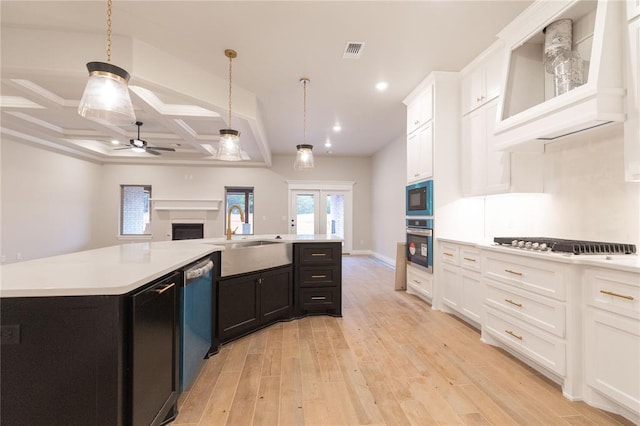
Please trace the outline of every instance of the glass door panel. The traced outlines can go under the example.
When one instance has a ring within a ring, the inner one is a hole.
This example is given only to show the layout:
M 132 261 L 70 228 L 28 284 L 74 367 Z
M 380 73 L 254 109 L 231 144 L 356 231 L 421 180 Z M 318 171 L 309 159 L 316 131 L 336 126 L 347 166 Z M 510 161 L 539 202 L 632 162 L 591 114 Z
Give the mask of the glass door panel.
M 291 209 L 294 213 L 294 216 L 291 220 L 291 226 L 290 233 L 300 235 L 311 235 L 320 233 L 319 220 L 319 191 L 293 191 L 292 196 L 292 204 Z

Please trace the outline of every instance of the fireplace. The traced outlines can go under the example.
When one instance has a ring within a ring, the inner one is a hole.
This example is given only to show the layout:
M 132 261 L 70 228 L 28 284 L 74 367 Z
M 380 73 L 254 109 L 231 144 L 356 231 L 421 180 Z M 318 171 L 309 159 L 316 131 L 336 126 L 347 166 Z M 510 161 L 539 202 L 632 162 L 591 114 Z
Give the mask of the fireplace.
M 204 225 L 200 223 L 172 223 L 172 240 L 200 239 L 204 238 L 204 233 L 203 231 Z

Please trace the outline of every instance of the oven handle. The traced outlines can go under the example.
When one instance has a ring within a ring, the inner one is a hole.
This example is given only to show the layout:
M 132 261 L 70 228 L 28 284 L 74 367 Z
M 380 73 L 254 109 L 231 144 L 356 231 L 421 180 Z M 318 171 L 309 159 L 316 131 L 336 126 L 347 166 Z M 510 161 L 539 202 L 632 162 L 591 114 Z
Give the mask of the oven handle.
M 408 235 L 421 236 L 432 237 L 433 233 L 433 229 L 412 228 L 407 228 L 406 230 L 406 234 Z

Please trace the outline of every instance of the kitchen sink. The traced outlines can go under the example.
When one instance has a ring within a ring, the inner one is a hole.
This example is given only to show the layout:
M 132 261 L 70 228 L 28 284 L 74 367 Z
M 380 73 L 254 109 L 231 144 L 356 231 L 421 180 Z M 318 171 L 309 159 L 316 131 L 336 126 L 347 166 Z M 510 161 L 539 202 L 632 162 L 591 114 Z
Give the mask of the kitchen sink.
M 265 269 L 292 264 L 292 243 L 266 240 L 232 240 L 213 244 L 226 247 L 221 253 L 221 277 L 226 277 L 234 275 L 258 271 Z

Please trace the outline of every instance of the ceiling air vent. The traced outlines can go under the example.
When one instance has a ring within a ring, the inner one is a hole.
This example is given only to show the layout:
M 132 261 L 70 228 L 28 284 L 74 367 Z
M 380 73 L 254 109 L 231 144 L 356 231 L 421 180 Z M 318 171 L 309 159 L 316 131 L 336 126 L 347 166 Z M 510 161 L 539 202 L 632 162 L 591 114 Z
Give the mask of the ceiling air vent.
M 364 42 L 347 42 L 343 55 L 343 59 L 359 59 L 362 52 L 364 48 Z

